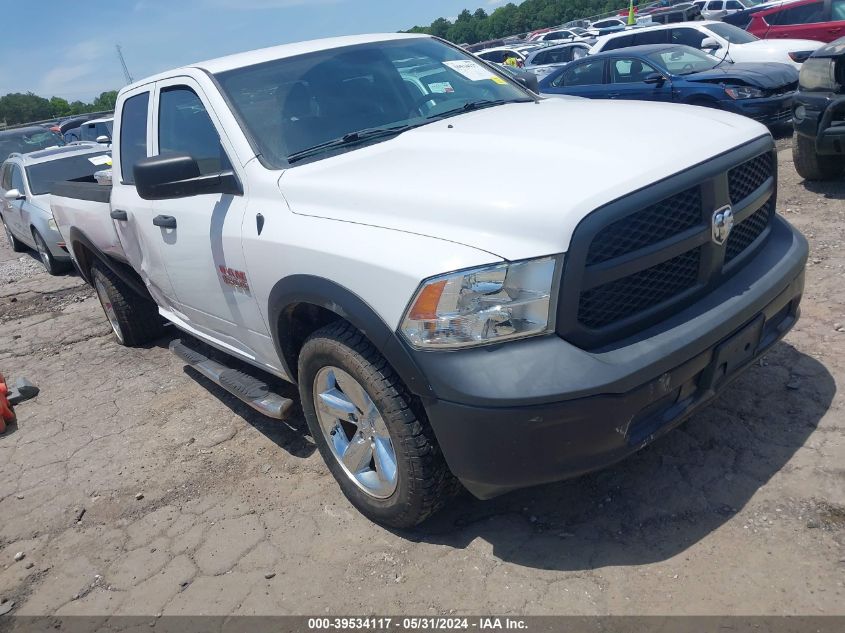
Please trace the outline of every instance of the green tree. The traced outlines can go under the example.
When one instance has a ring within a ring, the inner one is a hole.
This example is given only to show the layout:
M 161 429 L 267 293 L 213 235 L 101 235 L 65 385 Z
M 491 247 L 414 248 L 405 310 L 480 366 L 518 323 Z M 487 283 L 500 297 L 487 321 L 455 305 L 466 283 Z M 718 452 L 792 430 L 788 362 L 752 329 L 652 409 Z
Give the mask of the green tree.
M 471 13 L 468 8 L 461 12 L 453 24 L 445 18 L 439 18 L 427 26 L 415 26 L 407 32 L 416 33 L 427 33 L 444 38 L 456 43 L 474 43 L 528 32 L 535 29 L 555 26 L 571 21 L 614 11 L 628 6 L 628 0 L 524 0 L 519 6 L 512 2 L 498 8 L 489 14 L 485 10 L 480 8 Z
M 70 105 L 66 99 L 54 96 L 50 100 L 51 116 L 58 117 L 66 116 L 70 114 Z
M 109 91 L 102 93 L 93 101 L 91 111 L 99 111 L 114 110 L 118 92 L 116 91 Z
M 0 97 L 0 119 L 5 120 L 7 125 L 11 125 L 47 119 L 52 116 L 50 102 L 46 99 L 30 92 L 25 94 L 21 93 L 13 93 Z

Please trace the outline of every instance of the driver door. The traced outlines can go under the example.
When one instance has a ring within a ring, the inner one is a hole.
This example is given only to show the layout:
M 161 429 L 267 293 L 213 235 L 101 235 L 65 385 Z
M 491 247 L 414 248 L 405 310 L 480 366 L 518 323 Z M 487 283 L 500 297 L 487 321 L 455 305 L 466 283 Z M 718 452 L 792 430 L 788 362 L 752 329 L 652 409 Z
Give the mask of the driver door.
M 611 89 L 609 97 L 615 99 L 657 101 L 672 101 L 671 85 L 668 80 L 661 83 L 646 83 L 644 79 L 650 75 L 661 74 L 658 70 L 646 62 L 634 57 L 620 57 L 609 60 Z

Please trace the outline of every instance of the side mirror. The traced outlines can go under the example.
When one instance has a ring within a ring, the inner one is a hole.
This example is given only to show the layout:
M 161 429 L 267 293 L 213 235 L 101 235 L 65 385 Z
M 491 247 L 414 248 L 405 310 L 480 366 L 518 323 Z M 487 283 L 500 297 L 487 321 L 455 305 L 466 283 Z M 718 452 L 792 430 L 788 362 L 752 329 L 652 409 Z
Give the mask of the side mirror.
M 539 81 L 536 75 L 533 73 L 520 74 L 512 74 L 514 80 L 527 89 L 535 93 L 539 93 Z
M 707 37 L 703 40 L 700 45 L 700 49 L 710 52 L 720 49 L 721 46 L 716 39 Z
M 105 135 L 101 135 L 96 138 L 96 142 L 100 144 L 111 144 L 111 138 Z
M 13 188 L 5 192 L 3 197 L 7 200 L 12 201 L 23 199 L 26 197 L 17 189 Z
M 643 79 L 644 83 L 649 84 L 654 84 L 659 87 L 665 83 L 666 79 L 662 74 L 654 72 L 649 74 Z
M 190 197 L 195 195 L 220 193 L 222 194 L 243 195 L 243 190 L 234 172 L 229 170 L 201 176 L 197 161 L 191 156 L 183 154 L 166 154 L 142 159 L 134 166 L 134 175 L 137 192 L 142 199 L 155 200 Z

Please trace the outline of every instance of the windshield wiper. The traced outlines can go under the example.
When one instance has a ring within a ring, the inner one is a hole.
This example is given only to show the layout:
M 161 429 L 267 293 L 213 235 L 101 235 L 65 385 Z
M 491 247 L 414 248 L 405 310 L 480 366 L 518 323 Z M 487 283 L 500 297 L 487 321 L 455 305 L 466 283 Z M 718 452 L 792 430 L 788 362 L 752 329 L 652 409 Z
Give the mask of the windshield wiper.
M 353 145 L 357 143 L 381 137 L 398 135 L 419 125 L 401 125 L 399 126 L 376 128 L 370 128 L 348 133 L 342 136 L 290 154 L 287 158 L 288 163 L 293 163 L 323 151 L 338 147 Z
M 463 106 L 430 116 L 428 120 L 444 118 L 484 108 L 510 103 L 523 103 L 534 102 L 530 99 L 499 99 L 495 100 L 479 100 L 466 102 Z

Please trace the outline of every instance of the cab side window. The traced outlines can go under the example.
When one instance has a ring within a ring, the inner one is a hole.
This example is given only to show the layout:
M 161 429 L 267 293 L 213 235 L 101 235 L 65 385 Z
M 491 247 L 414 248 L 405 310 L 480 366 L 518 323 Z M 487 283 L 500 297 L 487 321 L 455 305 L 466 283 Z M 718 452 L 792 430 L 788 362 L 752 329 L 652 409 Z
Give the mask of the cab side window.
M 160 154 L 187 154 L 197 161 L 201 175 L 216 173 L 231 169 L 231 165 L 222 147 L 219 136 L 202 102 L 194 91 L 189 88 L 180 86 L 161 90 L 159 102 L 158 133 Z
M 149 101 L 149 91 L 128 98 L 125 102 L 122 109 L 120 131 L 120 152 L 121 180 L 123 184 L 134 185 L 135 183 L 133 170 L 136 163 L 140 160 L 147 157 L 147 121 Z
M 25 187 L 22 172 L 20 167 L 16 165 L 12 165 L 11 168 L 12 171 L 11 186 L 12 189 L 17 189 L 21 195 L 25 194 Z

